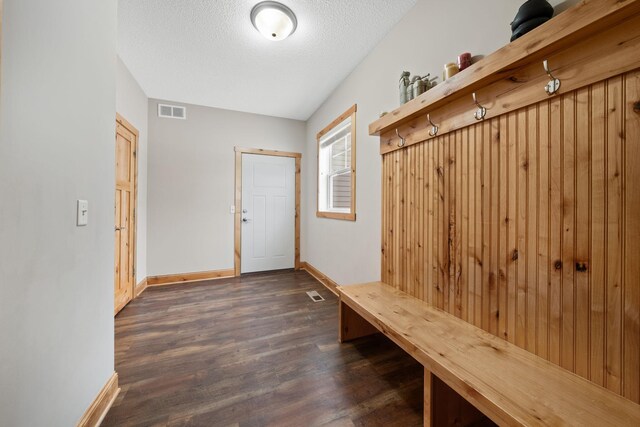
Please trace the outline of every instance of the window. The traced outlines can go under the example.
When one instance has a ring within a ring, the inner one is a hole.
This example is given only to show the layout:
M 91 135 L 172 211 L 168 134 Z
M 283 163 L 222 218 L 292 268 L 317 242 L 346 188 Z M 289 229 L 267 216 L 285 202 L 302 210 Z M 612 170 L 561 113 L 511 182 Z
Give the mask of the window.
M 355 181 L 356 165 L 355 157 L 356 147 L 356 117 L 357 106 L 354 105 L 330 124 L 317 135 L 318 147 L 318 203 L 317 216 L 321 217 L 355 221 L 356 217 L 355 211 L 356 191 Z

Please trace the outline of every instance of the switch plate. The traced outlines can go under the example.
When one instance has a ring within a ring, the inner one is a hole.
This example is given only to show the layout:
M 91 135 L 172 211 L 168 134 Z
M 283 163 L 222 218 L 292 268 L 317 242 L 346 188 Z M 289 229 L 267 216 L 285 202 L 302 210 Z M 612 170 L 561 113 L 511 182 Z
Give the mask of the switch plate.
M 230 208 L 230 214 L 235 214 L 235 205 L 231 205 Z
M 78 200 L 77 203 L 77 226 L 86 226 L 88 223 L 88 201 L 86 200 Z

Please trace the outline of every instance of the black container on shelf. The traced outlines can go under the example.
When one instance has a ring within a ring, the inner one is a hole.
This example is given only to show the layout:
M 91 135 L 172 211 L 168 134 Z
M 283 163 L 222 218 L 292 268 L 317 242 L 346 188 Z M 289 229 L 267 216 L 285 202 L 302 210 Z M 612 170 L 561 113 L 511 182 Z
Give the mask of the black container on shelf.
M 527 0 L 519 9 L 516 16 L 511 24 L 512 33 L 511 42 L 525 34 L 549 20 L 554 15 L 554 9 L 547 0 Z

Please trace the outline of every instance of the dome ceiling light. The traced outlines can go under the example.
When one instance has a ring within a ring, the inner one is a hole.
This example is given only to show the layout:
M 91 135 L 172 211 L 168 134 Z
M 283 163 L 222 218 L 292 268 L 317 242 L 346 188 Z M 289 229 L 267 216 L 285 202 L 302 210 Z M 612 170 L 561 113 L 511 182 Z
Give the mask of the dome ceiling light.
M 273 1 L 265 1 L 259 3 L 254 6 L 251 12 L 251 21 L 255 28 L 266 38 L 273 41 L 278 41 L 283 40 L 295 32 L 297 25 L 297 18 L 291 9 L 280 3 Z

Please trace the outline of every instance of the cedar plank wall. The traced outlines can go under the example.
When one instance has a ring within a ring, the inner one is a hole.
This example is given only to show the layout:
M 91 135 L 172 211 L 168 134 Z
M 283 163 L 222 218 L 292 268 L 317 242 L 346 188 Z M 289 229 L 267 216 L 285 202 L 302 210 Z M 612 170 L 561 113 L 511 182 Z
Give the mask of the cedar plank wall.
M 526 107 L 383 155 L 382 281 L 436 306 L 636 402 L 640 402 L 640 110 L 640 71 L 631 72 Z

